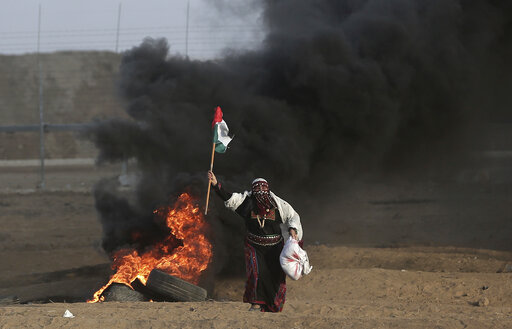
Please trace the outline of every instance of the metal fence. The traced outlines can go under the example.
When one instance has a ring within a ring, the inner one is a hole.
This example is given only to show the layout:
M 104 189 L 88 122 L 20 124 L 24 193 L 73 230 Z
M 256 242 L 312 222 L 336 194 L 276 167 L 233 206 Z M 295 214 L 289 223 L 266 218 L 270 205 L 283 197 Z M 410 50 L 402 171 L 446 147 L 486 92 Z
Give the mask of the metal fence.
M 3 29 L 0 21 L 0 54 L 17 54 L 62 51 L 86 51 L 95 50 L 117 52 L 129 49 L 139 44 L 145 37 L 166 38 L 171 46 L 171 53 L 187 56 L 196 59 L 207 59 L 219 56 L 226 47 L 234 49 L 258 48 L 265 34 L 258 17 L 258 10 L 248 10 L 246 5 L 232 5 L 229 13 L 216 11 L 214 6 L 209 7 L 199 1 L 173 2 L 139 8 L 141 4 L 127 3 L 104 3 L 100 6 L 89 5 L 85 10 L 79 10 L 71 3 L 64 7 L 54 8 L 51 3 L 40 5 L 38 7 L 25 5 L 22 9 L 24 20 L 28 20 L 32 17 L 32 24 L 14 29 L 10 26 Z M 11 16 L 20 15 L 15 10 L 18 5 L 2 9 L 5 16 L 12 10 Z
M 93 125 L 92 121 L 125 115 L 115 89 L 115 83 L 122 52 L 139 44 L 147 37 L 168 39 L 171 53 L 198 59 L 208 59 L 221 55 L 224 48 L 243 49 L 259 47 L 265 33 L 257 19 L 257 13 L 243 15 L 205 19 L 212 14 L 204 11 L 200 1 L 163 3 L 161 9 L 156 6 L 144 6 L 143 10 L 135 11 L 136 3 L 103 3 L 101 8 L 89 6 L 87 10 L 78 10 L 75 3 L 53 9 L 51 3 L 35 6 L 17 3 L 4 9 L 1 16 L 8 19 L 22 15 L 29 23 L 29 28 L 14 28 L 0 21 L 0 160 L 7 161 L 26 160 L 33 164 L 33 160 L 39 159 L 40 188 L 45 188 L 45 161 L 57 158 L 74 158 L 93 157 L 92 146 L 79 137 L 80 132 Z M 143 17 L 160 17 L 149 21 Z M 242 12 L 233 6 L 234 11 Z

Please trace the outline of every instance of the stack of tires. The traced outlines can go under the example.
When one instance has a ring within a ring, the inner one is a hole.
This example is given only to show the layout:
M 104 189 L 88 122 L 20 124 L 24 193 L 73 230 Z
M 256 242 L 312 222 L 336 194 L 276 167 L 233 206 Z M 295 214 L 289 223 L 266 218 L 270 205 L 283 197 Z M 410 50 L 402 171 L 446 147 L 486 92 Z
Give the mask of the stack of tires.
M 157 269 L 151 271 L 145 286 L 138 282 L 131 283 L 135 290 L 125 285 L 114 283 L 104 292 L 105 301 L 146 301 L 150 300 L 157 301 L 180 302 L 193 302 L 206 300 L 207 296 L 207 291 L 200 287 L 166 273 Z

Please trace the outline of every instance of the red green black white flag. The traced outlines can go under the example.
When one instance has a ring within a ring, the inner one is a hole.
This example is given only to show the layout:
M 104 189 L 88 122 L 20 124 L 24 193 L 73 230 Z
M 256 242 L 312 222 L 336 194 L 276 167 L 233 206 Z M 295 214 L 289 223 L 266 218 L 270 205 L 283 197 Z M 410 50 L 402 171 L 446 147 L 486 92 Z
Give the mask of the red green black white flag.
M 215 151 L 219 153 L 225 153 L 228 145 L 231 142 L 232 138 L 228 136 L 229 132 L 228 127 L 226 123 L 223 119 L 223 114 L 221 109 L 218 105 L 215 109 L 214 120 L 213 118 L 212 126 L 214 133 L 213 139 L 213 143 L 215 143 Z

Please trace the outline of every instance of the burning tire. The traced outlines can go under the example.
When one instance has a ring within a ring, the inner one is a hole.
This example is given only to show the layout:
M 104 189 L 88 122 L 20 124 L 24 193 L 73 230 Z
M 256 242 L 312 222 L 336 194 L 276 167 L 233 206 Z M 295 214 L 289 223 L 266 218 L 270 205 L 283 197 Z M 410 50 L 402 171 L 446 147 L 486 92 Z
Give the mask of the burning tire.
M 178 302 L 204 301 L 207 296 L 206 290 L 200 287 L 156 269 L 151 271 L 146 284 L 147 288 L 167 299 Z
M 142 293 L 138 292 L 123 284 L 113 283 L 103 294 L 106 302 L 113 301 L 119 302 L 138 301 L 147 301 L 147 299 Z

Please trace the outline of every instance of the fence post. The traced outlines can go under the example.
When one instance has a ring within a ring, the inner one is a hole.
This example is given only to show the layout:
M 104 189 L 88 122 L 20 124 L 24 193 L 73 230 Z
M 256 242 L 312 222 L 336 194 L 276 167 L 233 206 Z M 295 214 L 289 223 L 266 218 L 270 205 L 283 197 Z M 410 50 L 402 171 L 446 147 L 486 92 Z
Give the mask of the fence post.
M 39 81 L 39 108 L 40 130 L 40 179 L 39 188 L 44 189 L 45 187 L 45 164 L 44 162 L 45 158 L 44 127 L 43 104 L 43 98 L 42 75 L 42 68 L 40 52 L 40 47 L 41 25 L 41 4 L 39 4 L 38 27 L 37 49 L 37 53 Z
M 186 28 L 185 45 L 185 54 L 188 59 L 188 46 L 189 28 L 189 15 L 190 5 L 190 1 L 188 1 L 187 4 L 186 24 Z
M 116 35 L 116 40 L 115 51 L 117 54 L 118 50 L 119 40 L 120 28 L 121 12 L 122 8 L 122 4 L 121 2 L 119 3 L 118 12 L 117 28 Z

